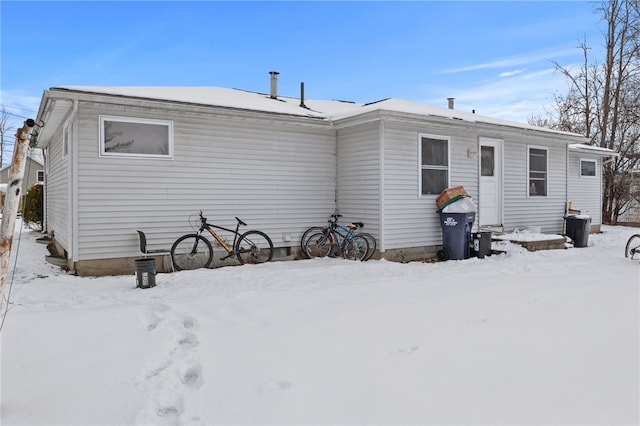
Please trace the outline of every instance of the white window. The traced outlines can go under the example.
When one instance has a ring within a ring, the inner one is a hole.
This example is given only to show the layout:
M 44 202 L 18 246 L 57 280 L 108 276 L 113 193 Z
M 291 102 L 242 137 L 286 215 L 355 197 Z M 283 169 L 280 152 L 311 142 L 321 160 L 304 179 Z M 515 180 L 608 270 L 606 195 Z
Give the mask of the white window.
M 596 160 L 586 159 L 580 159 L 580 177 L 597 177 L 597 164 Z
M 123 117 L 99 116 L 99 124 L 100 156 L 136 157 L 173 159 L 173 121 Z
M 419 186 L 421 195 L 439 195 L 442 191 L 448 187 L 449 177 L 449 137 L 420 134 L 419 137 L 419 157 L 420 179 Z
M 528 189 L 528 196 L 547 196 L 548 176 L 548 152 L 547 148 L 543 147 L 528 146 L 527 159 Z
M 44 182 L 44 170 L 37 170 L 37 182 Z

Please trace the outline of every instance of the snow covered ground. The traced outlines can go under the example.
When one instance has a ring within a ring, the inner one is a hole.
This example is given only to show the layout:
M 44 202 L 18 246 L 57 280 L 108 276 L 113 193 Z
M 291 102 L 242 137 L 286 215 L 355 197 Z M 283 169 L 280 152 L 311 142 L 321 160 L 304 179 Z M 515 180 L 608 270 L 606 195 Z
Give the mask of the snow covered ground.
M 27 230 L 21 232 L 17 264 L 10 267 L 11 302 L 2 333 L 2 425 L 262 425 L 266 424 L 419 425 L 636 425 L 640 423 L 639 314 L 640 262 L 623 258 L 625 241 L 639 228 L 604 226 L 604 233 L 590 236 L 588 248 L 531 252 L 504 243 L 507 253 L 482 259 L 433 263 L 352 262 L 339 259 L 320 259 L 159 274 L 156 288 L 136 289 L 135 275 L 86 279 L 70 275 L 45 262 L 46 247 L 35 243 L 37 234 Z

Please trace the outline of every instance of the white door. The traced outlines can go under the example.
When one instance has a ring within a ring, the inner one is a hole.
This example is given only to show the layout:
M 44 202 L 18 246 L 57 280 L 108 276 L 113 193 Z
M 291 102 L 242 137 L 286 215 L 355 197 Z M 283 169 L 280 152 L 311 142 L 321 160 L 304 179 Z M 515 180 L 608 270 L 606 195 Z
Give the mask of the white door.
M 498 226 L 502 225 L 502 140 L 486 138 L 480 138 L 479 143 L 479 166 L 480 174 L 479 181 L 478 222 L 480 226 Z

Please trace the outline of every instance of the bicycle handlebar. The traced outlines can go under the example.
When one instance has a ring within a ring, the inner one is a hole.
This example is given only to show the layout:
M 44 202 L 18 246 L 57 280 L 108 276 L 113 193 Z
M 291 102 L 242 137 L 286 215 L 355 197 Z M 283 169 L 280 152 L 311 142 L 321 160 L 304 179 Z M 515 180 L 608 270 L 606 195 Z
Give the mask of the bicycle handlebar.
M 207 222 L 207 218 L 203 216 L 203 212 L 201 211 L 200 210 L 199 215 L 200 219 L 202 224 L 208 223 Z M 246 226 L 248 225 L 243 221 L 237 217 L 235 217 L 235 218 L 239 224 L 239 225 Z
M 342 217 L 342 215 L 338 214 L 332 214 L 329 220 L 327 221 L 334 225 L 337 225 L 338 218 Z M 360 221 L 358 222 L 352 222 L 351 226 L 351 229 L 363 228 L 364 227 L 364 223 Z

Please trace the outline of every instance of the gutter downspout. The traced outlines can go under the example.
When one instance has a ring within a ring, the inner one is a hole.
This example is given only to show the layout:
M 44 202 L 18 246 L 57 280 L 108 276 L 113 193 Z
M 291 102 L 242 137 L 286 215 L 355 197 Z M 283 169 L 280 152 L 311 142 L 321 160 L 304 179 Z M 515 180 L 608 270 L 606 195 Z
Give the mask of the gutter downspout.
M 379 252 L 382 258 L 385 251 L 385 203 L 385 174 L 384 170 L 385 166 L 385 154 L 384 133 L 385 131 L 384 118 L 381 117 L 379 123 L 379 138 L 378 142 L 379 156 L 379 227 L 379 235 L 378 242 Z
M 571 152 L 568 143 L 566 146 L 565 172 L 565 202 L 561 233 L 562 236 L 566 236 L 566 230 L 565 232 L 566 224 L 566 217 L 569 212 L 569 190 L 570 168 L 570 158 Z
M 71 126 L 72 136 L 69 141 L 70 145 L 68 155 L 69 168 L 68 175 L 70 186 L 70 206 L 69 228 L 73 234 L 69 240 L 71 243 L 69 248 L 72 265 L 75 271 L 75 265 L 79 258 L 78 250 L 79 244 L 78 213 L 79 213 L 78 198 L 78 170 L 79 162 L 78 131 L 79 131 L 76 119 L 78 115 L 78 100 L 74 98 L 72 111 L 69 118 L 69 125 Z

